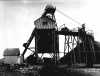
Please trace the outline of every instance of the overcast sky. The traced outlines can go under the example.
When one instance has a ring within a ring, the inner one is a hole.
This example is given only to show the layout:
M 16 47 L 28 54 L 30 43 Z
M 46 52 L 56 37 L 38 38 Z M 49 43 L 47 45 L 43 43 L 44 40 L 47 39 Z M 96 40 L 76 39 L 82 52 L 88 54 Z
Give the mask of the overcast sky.
M 44 8 L 47 3 L 52 3 L 57 9 L 61 11 L 67 15 L 68 15 L 74 19 L 82 24 L 82 23 L 86 23 L 86 27 L 88 30 L 92 30 L 94 33 L 95 39 L 96 41 L 100 41 L 100 34 L 99 36 L 100 30 L 100 11 L 100 1 L 98 0 L 0 0 L 0 48 L 1 54 L 0 52 L 0 57 L 2 57 L 3 52 L 5 48 L 13 48 L 17 47 L 20 48 L 21 52 L 22 52 L 24 48 L 22 47 L 23 43 L 27 41 L 31 33 L 34 28 L 34 20 L 35 20 L 40 17 L 43 12 Z M 81 27 L 78 24 L 70 20 L 64 16 L 60 13 L 56 11 L 55 15 L 56 15 L 57 22 L 58 26 L 61 26 L 62 24 L 66 24 L 67 27 L 71 29 L 74 28 Z M 64 42 L 60 43 L 63 44 L 63 43 Z M 59 46 L 62 47 L 64 46 Z M 33 45 L 34 47 L 34 44 Z

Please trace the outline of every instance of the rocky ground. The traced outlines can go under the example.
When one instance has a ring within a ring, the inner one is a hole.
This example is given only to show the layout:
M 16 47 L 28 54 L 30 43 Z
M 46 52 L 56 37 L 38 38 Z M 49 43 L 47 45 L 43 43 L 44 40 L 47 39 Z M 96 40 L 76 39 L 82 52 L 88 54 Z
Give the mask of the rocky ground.
M 100 76 L 100 68 L 59 68 L 61 69 L 54 67 L 44 67 L 43 69 L 39 71 L 40 76 L 95 76 Z M 0 71 L 0 76 L 39 76 L 38 74 L 34 74 L 33 72 L 27 73 L 24 72 L 24 73 L 17 71 Z

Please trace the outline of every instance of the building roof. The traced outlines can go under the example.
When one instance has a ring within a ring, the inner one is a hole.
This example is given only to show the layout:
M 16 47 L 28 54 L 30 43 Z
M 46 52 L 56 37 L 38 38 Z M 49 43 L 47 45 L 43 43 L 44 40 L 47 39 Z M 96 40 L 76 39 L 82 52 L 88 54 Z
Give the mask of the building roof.
M 35 28 L 40 29 L 52 29 L 56 28 L 56 24 L 54 20 L 50 18 L 45 16 L 46 17 L 41 17 L 34 21 Z
M 4 50 L 4 54 L 2 55 L 7 56 L 19 56 L 20 55 L 20 51 L 19 48 L 8 48 Z

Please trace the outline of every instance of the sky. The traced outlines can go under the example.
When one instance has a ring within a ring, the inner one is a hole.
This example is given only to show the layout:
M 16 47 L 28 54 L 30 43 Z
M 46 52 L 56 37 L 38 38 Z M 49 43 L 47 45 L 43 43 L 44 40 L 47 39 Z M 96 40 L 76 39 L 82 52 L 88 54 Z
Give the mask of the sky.
M 100 34 L 99 36 L 100 31 L 99 27 L 100 27 L 100 9 L 100 1 L 98 0 L 0 0 L 0 58 L 4 57 L 3 56 L 3 53 L 4 49 L 9 48 L 20 48 L 21 52 L 22 53 L 24 49 L 22 45 L 23 45 L 23 43 L 27 42 L 28 38 L 30 37 L 31 33 L 34 28 L 34 21 L 39 18 L 42 14 L 44 10 L 46 4 L 50 3 L 51 4 L 55 6 L 56 6 L 57 10 L 55 13 L 55 15 L 58 27 L 59 27 L 64 24 L 70 29 L 75 29 L 73 28 L 81 27 L 81 25 L 80 25 L 66 17 L 64 16 L 67 15 L 71 17 L 81 24 L 85 23 L 87 31 L 95 33 L 94 34 L 94 36 L 95 40 L 100 42 Z M 64 39 L 62 36 L 60 39 L 60 50 L 63 50 L 63 48 L 62 48 L 64 44 Z M 61 14 L 59 11 L 59 10 L 65 14 L 66 15 Z M 35 46 L 33 42 L 33 47 Z M 28 52 L 27 54 L 29 54 Z

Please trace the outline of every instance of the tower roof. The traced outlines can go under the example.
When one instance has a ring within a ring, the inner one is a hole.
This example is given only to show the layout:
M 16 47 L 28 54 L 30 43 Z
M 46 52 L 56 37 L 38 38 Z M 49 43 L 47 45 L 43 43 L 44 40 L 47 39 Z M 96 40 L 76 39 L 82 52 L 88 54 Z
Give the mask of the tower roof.
M 56 27 L 56 24 L 54 20 L 47 17 L 42 17 L 38 18 L 38 19 L 34 21 L 35 27 L 39 29 L 52 29 Z

